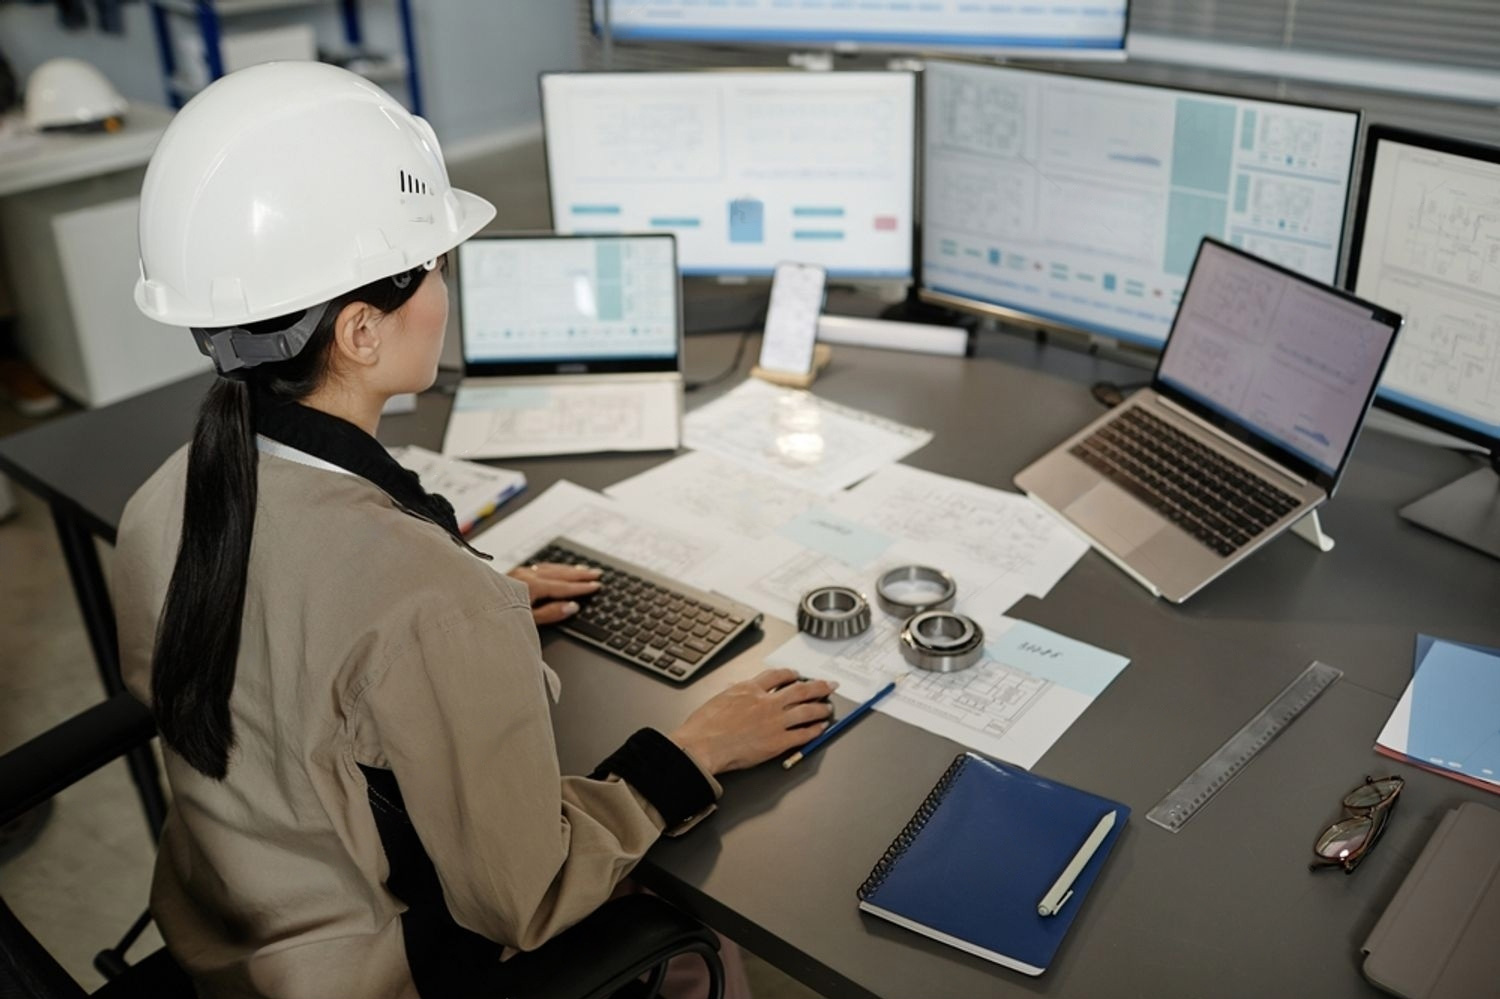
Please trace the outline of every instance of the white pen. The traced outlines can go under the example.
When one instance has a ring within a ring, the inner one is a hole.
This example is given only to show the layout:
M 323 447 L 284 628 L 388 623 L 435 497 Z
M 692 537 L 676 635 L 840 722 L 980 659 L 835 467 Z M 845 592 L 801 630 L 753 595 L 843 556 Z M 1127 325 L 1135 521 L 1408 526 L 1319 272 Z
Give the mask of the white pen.
M 1042 916 L 1054 916 L 1072 895 L 1072 885 L 1115 824 L 1117 812 L 1111 811 L 1102 817 L 1038 905 L 1038 913 Z

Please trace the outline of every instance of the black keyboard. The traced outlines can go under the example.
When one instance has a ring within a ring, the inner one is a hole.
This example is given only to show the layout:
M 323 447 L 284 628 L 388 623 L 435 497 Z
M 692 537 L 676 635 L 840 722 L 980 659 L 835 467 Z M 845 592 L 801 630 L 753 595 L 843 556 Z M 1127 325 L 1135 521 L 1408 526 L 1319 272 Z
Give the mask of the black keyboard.
M 1137 406 L 1126 410 L 1070 449 L 1071 453 L 1157 511 L 1221 556 L 1227 556 L 1247 545 L 1299 505 L 1299 500 L 1196 440 L 1155 415 Z
M 761 623 L 761 612 L 717 594 L 703 591 L 560 536 L 527 561 L 582 565 L 601 570 L 601 588 L 594 595 L 577 598 L 579 613 L 558 625 L 561 631 L 674 682 L 685 683 L 740 633 Z

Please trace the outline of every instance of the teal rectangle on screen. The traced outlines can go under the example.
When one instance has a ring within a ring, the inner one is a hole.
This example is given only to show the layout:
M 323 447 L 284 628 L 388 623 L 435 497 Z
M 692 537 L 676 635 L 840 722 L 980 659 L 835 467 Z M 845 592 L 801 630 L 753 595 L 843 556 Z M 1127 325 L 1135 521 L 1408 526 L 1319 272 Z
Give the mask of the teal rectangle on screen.
M 1207 233 L 1217 235 L 1223 232 L 1227 217 L 1226 198 L 1173 190 L 1169 198 L 1167 236 L 1163 267 L 1168 273 L 1184 277 L 1190 269 L 1203 235 Z
M 1179 98 L 1176 104 L 1171 183 L 1174 188 L 1186 188 L 1227 196 L 1235 143 L 1236 111 L 1230 103 L 1186 98 Z
M 891 538 L 821 509 L 812 509 L 782 526 L 778 532 L 784 537 L 807 548 L 827 554 L 852 567 L 863 567 L 877 558 L 893 543 Z
M 1004 665 L 1021 670 L 1089 697 L 1097 697 L 1129 662 L 1127 658 L 1023 621 L 1016 621 L 1012 627 L 986 642 L 986 655 Z

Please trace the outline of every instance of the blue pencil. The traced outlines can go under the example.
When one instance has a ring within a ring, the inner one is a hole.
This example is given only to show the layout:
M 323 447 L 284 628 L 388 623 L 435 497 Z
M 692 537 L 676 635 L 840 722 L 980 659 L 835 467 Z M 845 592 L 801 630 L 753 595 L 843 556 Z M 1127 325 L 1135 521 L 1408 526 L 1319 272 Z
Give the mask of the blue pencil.
M 833 738 L 846 728 L 871 711 L 876 704 L 894 690 L 900 678 L 889 683 L 866 701 L 857 706 L 854 710 L 781 762 L 784 769 L 789 769 Z

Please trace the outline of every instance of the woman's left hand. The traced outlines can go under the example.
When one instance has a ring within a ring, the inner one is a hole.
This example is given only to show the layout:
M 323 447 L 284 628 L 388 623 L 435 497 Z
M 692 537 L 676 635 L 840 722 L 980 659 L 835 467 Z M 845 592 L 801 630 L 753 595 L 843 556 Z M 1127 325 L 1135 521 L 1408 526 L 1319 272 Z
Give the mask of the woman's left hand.
M 577 613 L 579 605 L 571 599 L 595 593 L 600 587 L 598 570 L 584 567 L 552 563 L 537 563 L 513 568 L 508 575 L 526 584 L 530 597 L 534 621 L 539 626 L 557 623 Z

